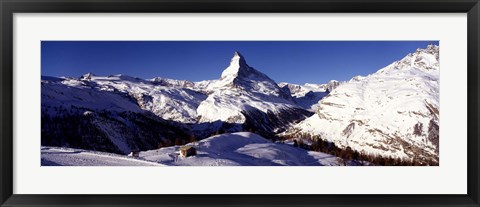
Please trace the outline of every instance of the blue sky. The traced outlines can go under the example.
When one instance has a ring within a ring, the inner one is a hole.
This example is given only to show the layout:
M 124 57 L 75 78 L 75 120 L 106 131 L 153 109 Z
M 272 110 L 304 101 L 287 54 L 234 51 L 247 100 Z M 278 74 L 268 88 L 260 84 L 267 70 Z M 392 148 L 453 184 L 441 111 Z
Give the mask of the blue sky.
M 371 74 L 393 62 L 400 59 L 419 48 L 424 48 L 431 43 L 439 45 L 439 41 L 41 41 L 41 73 L 45 76 L 59 76 L 78 77 L 89 72 L 103 76 L 118 74 L 123 74 L 146 79 L 160 77 L 195 81 L 217 79 L 228 65 L 235 51 L 239 51 L 243 55 L 250 66 L 264 73 L 277 82 L 287 82 L 300 84 L 307 83 L 325 83 L 331 80 L 348 80 L 354 76 Z

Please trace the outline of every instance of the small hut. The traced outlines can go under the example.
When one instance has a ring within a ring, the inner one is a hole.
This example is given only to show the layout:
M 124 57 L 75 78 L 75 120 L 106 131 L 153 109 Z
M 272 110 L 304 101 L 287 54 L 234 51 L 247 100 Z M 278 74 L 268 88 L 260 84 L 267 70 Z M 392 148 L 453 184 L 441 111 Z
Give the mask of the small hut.
M 139 157 L 140 151 L 132 151 L 132 152 L 128 154 L 128 156 L 135 157 Z
M 184 157 L 187 157 L 191 156 L 196 155 L 196 149 L 194 147 L 190 146 L 184 146 L 179 149 L 180 155 Z

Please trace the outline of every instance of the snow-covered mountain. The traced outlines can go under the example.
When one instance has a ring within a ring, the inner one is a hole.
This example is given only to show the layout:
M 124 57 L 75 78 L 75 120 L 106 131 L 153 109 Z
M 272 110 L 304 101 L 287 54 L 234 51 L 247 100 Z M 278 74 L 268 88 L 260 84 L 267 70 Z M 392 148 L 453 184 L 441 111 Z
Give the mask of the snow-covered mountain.
M 176 151 L 174 146 L 209 137 L 217 133 L 251 131 L 267 138 L 286 136 L 320 135 L 322 139 L 329 141 L 342 148 L 374 155 L 391 156 L 395 158 L 413 159 L 430 164 L 438 163 L 439 125 L 439 47 L 433 45 L 420 49 L 369 76 L 356 76 L 346 82 L 332 81 L 322 84 L 303 84 L 277 83 L 266 75 L 248 65 L 245 58 L 236 51 L 228 67 L 222 71 L 219 79 L 196 82 L 158 77 L 148 80 L 123 75 L 99 76 L 89 73 L 77 78 L 42 77 L 41 86 L 42 94 L 42 145 L 66 147 L 125 154 L 135 151 L 147 151 L 162 147 L 166 154 Z M 249 147 L 270 147 L 276 150 L 290 150 L 284 147 L 260 142 Z M 205 149 L 205 153 L 210 154 L 218 152 Z
M 104 109 L 112 109 L 111 105 L 116 105 L 119 103 L 123 103 L 125 107 L 115 107 L 119 110 L 138 112 L 137 106 L 125 106 L 124 101 L 114 100 L 119 95 L 128 98 L 129 104 L 138 105 L 140 109 L 149 111 L 164 119 L 187 123 L 191 123 L 196 121 L 196 109 L 202 100 L 208 97 L 202 93 L 197 91 L 192 82 L 186 81 L 178 81 L 170 79 L 163 79 L 157 78 L 150 80 L 145 80 L 124 75 L 113 75 L 106 77 L 96 76 L 89 72 L 78 79 L 76 78 L 62 78 L 42 77 L 42 94 L 51 94 L 41 101 L 46 100 L 59 101 L 61 96 L 65 101 L 70 101 L 72 105 L 89 108 Z M 84 100 L 82 98 L 88 90 L 87 97 L 94 92 L 101 94 L 98 98 L 88 97 Z M 57 95 L 52 95 L 59 90 L 74 90 Z M 85 100 L 92 100 L 91 104 L 87 106 Z M 47 90 L 53 87 L 57 88 L 58 90 Z M 75 97 L 63 97 L 64 96 L 77 96 Z M 104 101 L 113 103 L 103 103 Z M 44 104 L 51 104 L 47 102 Z
M 282 89 L 286 90 L 290 91 L 289 92 L 292 96 L 297 98 L 305 96 L 307 93 L 312 92 L 330 92 L 343 83 L 336 80 L 332 80 L 327 83 L 323 84 L 318 84 L 306 83 L 303 85 L 289 83 L 285 82 L 281 82 L 278 84 Z
M 202 100 L 203 100 L 207 97 L 203 93 L 193 90 L 194 83 L 187 81 L 178 81 L 170 79 L 164 79 L 156 78 L 152 81 L 144 80 L 123 75 L 114 75 L 116 76 L 102 77 L 93 77 L 89 80 L 102 88 L 112 88 L 121 92 L 128 94 L 136 100 L 138 105 L 144 110 L 150 111 L 163 119 L 176 121 L 186 123 L 186 122 L 191 123 L 196 121 L 196 109 Z
M 332 80 L 325 84 L 315 84 L 307 83 L 303 85 L 294 84 L 283 82 L 278 84 L 285 92 L 290 94 L 294 98 L 294 102 L 305 109 L 312 111 L 316 111 L 318 106 L 318 102 L 327 95 L 333 90 L 341 84 L 341 82 L 334 80 Z
M 236 52 L 230 65 L 223 73 L 219 80 L 209 80 L 198 82 L 168 79 L 159 77 L 147 80 L 124 75 L 98 76 L 88 73 L 78 78 L 66 78 L 42 77 L 42 144 L 55 146 L 76 147 L 125 154 L 135 150 L 153 149 L 159 146 L 170 146 L 176 142 L 185 143 L 192 137 L 202 138 L 219 131 L 240 131 L 251 130 L 271 137 L 279 130 L 283 130 L 291 123 L 302 120 L 312 114 L 295 104 L 290 94 L 286 93 L 269 77 L 247 65 L 244 58 Z M 62 127 L 59 123 L 66 123 Z
M 266 75 L 249 66 L 246 62 L 245 58 L 236 51 L 230 63 L 230 65 L 222 72 L 221 79 L 207 87 L 212 91 L 206 99 L 200 103 L 197 112 L 200 122 L 209 122 L 220 121 L 228 123 L 240 124 L 246 127 L 264 135 L 270 136 L 283 130 L 292 123 L 303 119 L 312 114 L 297 105 L 289 93 L 287 93 L 278 86 L 276 82 L 271 79 Z
M 419 160 L 421 162 L 427 162 L 438 163 L 439 123 L 439 46 L 431 45 L 424 49 L 419 49 L 404 58 L 389 65 L 375 73 L 364 77 L 353 77 L 349 82 L 341 84 L 318 103 L 318 109 L 314 115 L 292 127 L 288 133 L 297 134 L 306 133 L 316 135 L 320 135 L 322 139 L 330 140 L 340 146 L 349 147 L 360 152 L 369 153 L 378 155 Z
M 78 79 L 42 77 L 41 88 L 42 132 L 42 145 L 70 147 L 125 154 L 135 150 L 145 150 L 155 148 L 159 145 L 172 145 L 177 138 L 187 139 L 191 136 L 185 132 L 185 128 L 175 122 L 168 121 L 148 110 L 148 105 L 142 105 L 140 93 L 151 85 L 147 81 L 126 76 L 97 77 L 92 74 L 87 74 Z M 171 92 L 176 96 L 184 91 Z M 166 89 L 161 92 L 172 90 L 178 89 Z M 150 91 L 154 93 L 161 93 L 158 91 Z
M 155 77 L 157 78 L 150 79 L 150 81 L 156 84 L 163 86 L 178 88 L 195 88 L 195 83 L 187 80 L 178 80 L 160 77 Z

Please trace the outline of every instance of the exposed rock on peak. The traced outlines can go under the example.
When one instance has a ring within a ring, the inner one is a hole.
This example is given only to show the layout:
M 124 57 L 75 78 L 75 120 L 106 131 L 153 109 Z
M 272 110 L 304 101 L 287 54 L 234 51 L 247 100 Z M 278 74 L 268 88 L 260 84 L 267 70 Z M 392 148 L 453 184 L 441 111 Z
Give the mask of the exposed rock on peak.
M 87 73 L 81 76 L 80 79 L 83 80 L 91 80 L 91 78 L 95 76 L 95 74 L 88 72 L 90 73 Z
M 340 82 L 335 80 L 332 80 L 328 82 L 326 88 L 326 92 L 329 93 L 339 86 L 341 84 Z
M 420 70 L 425 71 L 438 70 L 439 66 L 439 47 L 436 45 L 430 45 L 426 48 L 419 48 L 413 53 L 408 54 L 407 56 L 400 60 L 393 63 L 381 70 L 376 73 L 381 73 L 390 71 L 395 70 Z
M 250 73 L 254 72 L 254 69 L 249 66 L 246 62 L 245 58 L 238 52 L 236 51 L 230 62 L 230 65 L 222 72 L 221 79 L 235 78 L 241 75 L 247 75 Z

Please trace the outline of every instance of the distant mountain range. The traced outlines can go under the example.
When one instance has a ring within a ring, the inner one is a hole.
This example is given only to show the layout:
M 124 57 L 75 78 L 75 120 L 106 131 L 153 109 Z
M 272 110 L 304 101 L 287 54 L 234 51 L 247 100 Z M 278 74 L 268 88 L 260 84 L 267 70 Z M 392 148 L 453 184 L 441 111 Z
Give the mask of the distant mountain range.
M 359 152 L 405 159 L 416 159 L 427 162 L 438 162 L 439 144 L 439 46 L 431 45 L 414 52 L 371 75 L 365 77 L 357 76 L 346 82 L 332 81 L 327 83 L 301 85 L 286 83 L 277 83 L 265 74 L 248 65 L 246 60 L 240 53 L 235 52 L 230 64 L 221 74 L 219 79 L 196 82 L 163 78 L 159 77 L 147 80 L 123 75 L 102 77 L 89 73 L 77 78 L 41 76 L 42 145 L 76 148 L 124 154 L 134 151 L 144 151 L 197 141 L 215 134 L 250 131 L 272 140 L 284 137 L 319 137 L 343 148 L 350 148 Z

